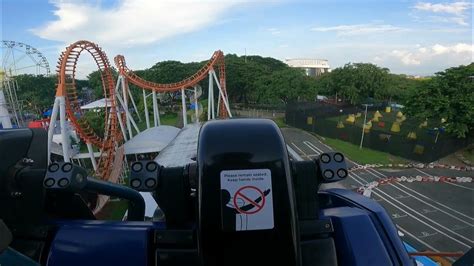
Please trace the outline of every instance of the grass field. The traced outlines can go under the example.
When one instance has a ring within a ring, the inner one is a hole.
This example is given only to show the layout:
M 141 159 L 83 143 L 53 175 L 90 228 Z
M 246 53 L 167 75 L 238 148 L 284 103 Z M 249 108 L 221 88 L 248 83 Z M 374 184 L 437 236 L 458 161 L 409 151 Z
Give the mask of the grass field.
M 100 212 L 96 215 L 98 220 L 114 220 L 118 221 L 122 220 L 123 217 L 128 208 L 128 201 L 124 200 L 119 200 L 115 201 L 109 201 Z
M 97 216 L 98 219 L 103 220 L 122 220 L 126 210 L 128 209 L 128 201 L 124 200 L 119 200 L 117 201 L 109 201 L 100 212 Z
M 377 164 L 375 163 L 384 164 L 390 164 L 406 163 L 407 160 L 390 154 L 366 148 L 359 149 L 359 146 L 343 141 L 329 138 L 325 138 L 323 142 L 330 146 L 336 150 L 341 152 L 346 155 L 354 161 L 361 164 Z
M 464 157 L 470 161 L 470 162 L 474 162 L 474 148 L 470 148 L 472 149 L 467 149 L 462 152 L 463 157 Z
M 162 115 L 160 115 L 160 121 L 162 125 L 177 126 L 178 116 L 178 114 L 169 112 Z M 144 117 L 142 117 L 142 121 L 138 122 L 138 119 L 136 119 L 137 125 L 141 132 L 142 131 L 146 129 L 146 121 Z M 150 127 L 153 127 L 154 125 L 153 114 L 150 114 Z
M 332 147 L 336 150 L 341 152 L 345 154 L 354 161 L 361 164 L 387 164 L 391 163 L 393 164 L 404 163 L 408 162 L 406 159 L 382 152 L 366 148 L 359 149 L 359 146 L 355 145 L 351 143 L 336 139 L 328 138 L 324 138 L 323 142 Z M 285 122 L 283 117 L 273 119 L 280 128 L 289 126 Z M 308 132 L 311 134 L 318 136 L 312 132 Z
M 288 127 L 288 126 L 285 122 L 285 118 L 283 117 L 280 117 L 272 119 L 278 126 L 278 127 L 282 128 L 283 127 Z

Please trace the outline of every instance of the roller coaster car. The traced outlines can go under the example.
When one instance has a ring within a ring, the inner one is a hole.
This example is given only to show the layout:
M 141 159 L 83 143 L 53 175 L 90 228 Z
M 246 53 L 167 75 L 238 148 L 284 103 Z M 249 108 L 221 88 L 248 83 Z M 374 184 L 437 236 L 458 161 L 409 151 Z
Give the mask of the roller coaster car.
M 197 162 L 183 167 L 165 168 L 152 161 L 141 161 L 131 164 L 130 187 L 104 182 L 88 177 L 83 169 L 69 163 L 56 163 L 46 166 L 40 155 L 45 155 L 46 138 L 41 131 L 26 129 L 0 132 L 0 217 L 13 234 L 13 242 L 0 257 L 0 265 L 5 252 L 10 251 L 10 260 L 18 262 L 22 260 L 47 265 L 358 265 L 414 265 L 414 261 L 410 259 L 397 233 L 396 228 L 383 208 L 374 201 L 344 189 L 319 190 L 320 184 L 342 180 L 348 175 L 344 156 L 337 152 L 321 154 L 315 161 L 290 161 L 282 134 L 271 120 L 234 119 L 208 122 L 201 128 L 198 145 Z M 128 221 L 96 221 L 81 198 L 87 193 L 106 194 L 128 199 L 129 203 Z M 166 222 L 144 221 L 144 202 L 138 191 L 151 191 L 165 215 Z M 0 248 L 8 245 L 8 234 L 1 234 Z

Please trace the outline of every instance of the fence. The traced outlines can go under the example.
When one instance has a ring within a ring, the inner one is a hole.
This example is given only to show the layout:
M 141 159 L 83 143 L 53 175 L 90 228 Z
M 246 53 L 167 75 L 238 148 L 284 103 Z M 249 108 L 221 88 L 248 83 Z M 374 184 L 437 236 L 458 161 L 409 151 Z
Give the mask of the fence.
M 412 160 L 423 162 L 430 162 L 435 161 L 460 149 L 466 146 L 473 141 L 470 139 L 457 139 L 449 136 L 442 132 L 431 129 L 423 128 L 418 128 L 420 121 L 408 120 L 403 122 L 403 127 L 409 129 L 416 133 L 416 139 L 408 139 L 406 130 L 398 133 L 391 132 L 389 125 L 382 127 L 376 124 L 373 125 L 369 132 L 364 135 L 363 146 L 368 148 L 385 152 Z M 328 104 L 318 103 L 296 103 L 298 104 L 288 104 L 285 115 L 286 123 L 292 126 L 317 133 L 319 135 L 330 138 L 338 139 L 359 145 L 361 140 L 362 130 L 360 126 L 352 124 L 344 123 L 344 128 L 337 127 L 339 121 L 344 122 L 335 117 L 352 113 L 363 112 L 362 108 L 351 106 L 336 106 Z M 374 110 L 378 108 L 369 106 L 368 110 Z

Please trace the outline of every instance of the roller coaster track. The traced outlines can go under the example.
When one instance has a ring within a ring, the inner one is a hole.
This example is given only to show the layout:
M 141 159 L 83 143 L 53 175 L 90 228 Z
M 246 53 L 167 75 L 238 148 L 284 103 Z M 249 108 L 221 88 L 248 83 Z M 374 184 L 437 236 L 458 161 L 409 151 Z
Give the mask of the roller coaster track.
M 209 61 L 200 69 L 194 74 L 180 81 L 174 83 L 162 84 L 148 81 L 140 77 L 127 67 L 125 59 L 123 55 L 117 55 L 114 59 L 120 74 L 125 77 L 127 81 L 141 88 L 158 92 L 173 92 L 192 87 L 206 78 L 209 72 L 214 70 L 215 66 L 218 68 L 219 78 L 219 84 L 221 87 L 223 95 L 227 99 L 224 55 L 222 51 L 219 50 L 214 52 Z M 223 101 L 220 101 L 219 112 L 221 118 L 227 118 L 228 115 Z
M 56 93 L 56 97 L 64 96 L 66 101 L 66 113 L 74 128 L 80 137 L 85 143 L 89 143 L 99 148 L 101 152 L 96 174 L 105 180 L 109 179 L 115 157 L 115 150 L 121 141 L 121 135 L 117 127 L 118 119 L 116 110 L 115 89 L 115 83 L 109 61 L 105 53 L 94 43 L 82 40 L 74 43 L 67 47 L 60 57 L 57 65 L 58 81 Z M 82 112 L 78 100 L 78 93 L 76 88 L 75 79 L 76 68 L 79 57 L 83 51 L 87 51 L 93 58 L 96 63 L 101 76 L 104 96 L 107 100 L 109 108 L 109 112 L 105 111 L 105 128 L 103 137 L 99 136 L 82 116 Z

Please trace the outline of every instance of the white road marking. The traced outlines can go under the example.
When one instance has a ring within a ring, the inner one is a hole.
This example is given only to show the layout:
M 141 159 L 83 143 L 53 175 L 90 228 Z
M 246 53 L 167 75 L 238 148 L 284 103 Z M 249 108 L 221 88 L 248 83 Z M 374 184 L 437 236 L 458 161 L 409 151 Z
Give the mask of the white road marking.
M 414 190 L 398 182 L 396 186 L 395 184 L 389 184 L 393 187 L 394 187 L 408 195 L 409 195 L 419 201 L 433 208 L 442 212 L 459 221 L 472 227 L 474 227 L 474 226 L 471 222 L 467 222 L 461 218 L 454 215 L 437 207 L 434 206 L 426 201 L 427 200 L 434 202 L 443 207 L 449 210 L 465 217 L 469 219 L 474 220 L 473 218 L 458 211 L 452 209 L 452 208 L 438 202 L 430 198 L 425 195 Z M 383 177 L 389 177 L 374 169 L 367 169 L 367 173 L 368 172 L 377 177 L 381 178 L 375 174 L 377 174 Z M 412 192 L 425 199 L 427 199 L 425 200 L 421 199 L 410 193 L 398 187 L 397 185 L 401 186 L 402 187 Z
M 328 149 L 333 150 L 333 148 L 318 140 L 318 142 L 327 147 Z M 305 131 L 303 131 L 304 133 L 308 135 L 312 138 L 316 138 L 316 137 Z
M 290 143 L 299 151 L 308 159 L 311 160 L 311 158 L 303 151 L 293 142 Z
M 397 224 L 397 228 L 405 234 L 413 238 L 419 242 L 420 243 L 431 249 L 431 251 L 438 252 L 440 251 L 429 244 L 422 240 L 417 237 L 409 232 L 409 231 L 398 225 Z
M 430 233 L 423 231 L 422 233 L 421 231 L 421 236 L 418 236 L 418 238 L 424 238 L 436 235 L 438 234 L 437 232 L 431 233 Z
M 461 241 L 434 227 L 426 222 L 403 209 L 399 206 L 404 206 L 408 210 L 409 210 L 418 215 L 447 230 L 457 235 L 462 237 L 460 238 L 467 239 L 462 236 L 433 221 L 426 217 L 417 213 L 417 211 L 411 208 L 382 191 L 382 190 L 378 189 L 378 192 L 372 192 L 376 195 L 383 199 L 388 203 L 401 211 L 403 211 L 409 215 L 409 216 L 423 224 L 436 231 L 458 243 L 468 248 L 472 247 L 471 246 Z M 354 173 L 352 173 L 349 175 L 354 176 L 367 183 L 369 183 L 365 179 Z M 353 179 L 362 185 L 365 184 L 354 178 Z M 387 200 L 385 197 L 391 199 L 392 201 Z M 467 238 L 468 242 L 473 242 L 468 239 Z M 399 203 L 394 205 L 394 202 Z M 382 196 L 382 194 L 386 196 Z
M 287 145 L 287 149 L 290 154 L 291 157 L 297 161 L 303 161 L 303 158 L 298 155 L 287 143 L 286 147 Z
M 319 154 L 324 153 L 324 151 L 320 149 L 312 143 L 308 141 L 303 141 L 303 145 L 304 144 L 309 148 L 315 152 L 315 153 L 319 155 Z

